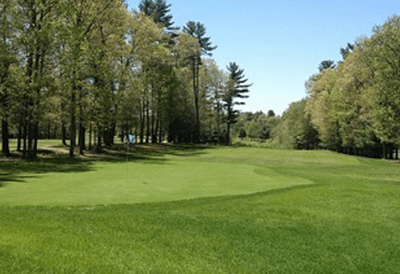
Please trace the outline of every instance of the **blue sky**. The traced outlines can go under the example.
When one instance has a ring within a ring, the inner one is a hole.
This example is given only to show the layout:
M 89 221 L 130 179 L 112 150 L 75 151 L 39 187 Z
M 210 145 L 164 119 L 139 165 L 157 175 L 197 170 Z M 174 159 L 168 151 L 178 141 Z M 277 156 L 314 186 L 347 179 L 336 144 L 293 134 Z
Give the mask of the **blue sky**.
M 306 96 L 304 85 L 309 76 L 317 72 L 321 61 L 329 59 L 336 61 L 341 60 L 340 49 L 360 36 L 369 36 L 374 25 L 382 25 L 389 16 L 400 13 L 400 1 L 375 0 L 321 1 L 259 0 L 247 1 L 229 0 L 167 0 L 171 5 L 171 12 L 176 26 L 183 26 L 190 20 L 203 23 L 207 29 L 206 35 L 211 37 L 212 44 L 219 47 L 213 52 L 213 56 L 220 68 L 225 69 L 229 62 L 235 62 L 245 70 L 245 75 L 253 85 L 250 90 L 250 98 L 245 100 L 246 105 L 240 108 L 244 111 L 261 111 L 266 112 L 271 109 L 280 116 L 289 104 Z M 129 8 L 137 8 L 140 0 L 128 0 Z

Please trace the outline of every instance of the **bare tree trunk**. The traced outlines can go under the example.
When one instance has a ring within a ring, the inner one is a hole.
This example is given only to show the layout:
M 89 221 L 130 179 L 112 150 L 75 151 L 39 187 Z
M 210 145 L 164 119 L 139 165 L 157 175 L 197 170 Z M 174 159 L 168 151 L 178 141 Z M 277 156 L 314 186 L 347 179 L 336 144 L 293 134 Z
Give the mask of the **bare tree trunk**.
M 69 156 L 70 158 L 74 158 L 74 152 L 76 140 L 76 121 L 75 106 L 76 102 L 75 87 L 73 91 L 72 90 L 71 100 L 70 115 L 71 115 L 70 134 L 70 145 Z
M 78 140 L 79 145 L 80 155 L 84 155 L 85 145 L 85 129 L 81 121 L 79 124 L 79 142 Z
M 109 138 L 111 139 L 109 140 L 111 145 L 114 145 L 115 141 L 114 143 L 114 138 L 116 129 L 116 125 L 115 121 L 113 121 L 111 126 Z
M 34 131 L 33 142 L 33 153 L 32 151 L 33 158 L 36 158 L 37 156 L 38 145 L 39 131 L 39 122 L 37 121 L 35 122 L 34 123 L 34 129 L 33 133 Z
M 99 153 L 102 149 L 102 131 L 103 131 L 101 127 L 99 125 L 97 128 L 98 133 L 97 131 L 97 144 L 96 149 Z
M 89 146 L 88 148 L 90 152 L 92 149 L 92 124 L 90 121 L 89 126 Z
M 230 127 L 231 125 L 229 121 L 227 124 L 227 129 L 226 140 L 226 144 L 229 145 L 231 144 L 230 135 Z
M 23 128 L 23 158 L 27 158 L 27 126 L 25 121 Z
M 200 126 L 199 109 L 199 105 L 198 107 L 199 101 L 199 92 L 198 88 L 199 66 L 199 61 L 196 56 L 193 60 L 192 75 L 193 79 L 193 87 L 195 103 L 195 107 L 196 125 L 196 131 L 195 142 L 199 144 L 200 138 Z
M 32 119 L 31 115 L 30 114 L 28 121 L 28 148 L 27 153 L 28 151 L 28 157 L 29 159 L 33 159 L 33 139 L 34 131 Z
M 22 134 L 23 124 L 22 119 L 21 117 L 20 122 L 18 128 L 18 136 L 17 147 L 17 151 L 19 151 L 20 153 L 21 149 L 21 140 L 23 136 L 22 137 L 23 132 Z
M 150 105 L 148 100 L 146 100 L 146 123 L 147 121 L 146 126 L 147 126 L 146 131 L 146 144 L 150 143 L 149 142 L 150 132 Z
M 10 156 L 9 139 L 8 127 L 8 123 L 7 118 L 3 118 L 2 121 L 2 151 L 5 156 L 8 157 Z
M 140 134 L 139 132 L 140 138 L 140 143 L 143 144 L 144 136 L 144 132 L 145 116 L 145 104 L 144 100 L 141 104 L 142 110 L 141 108 L 140 117 Z
M 67 146 L 66 139 L 66 128 L 64 124 L 62 126 L 62 141 L 63 145 Z
M 221 122 L 220 115 L 220 102 L 217 102 L 217 129 L 218 145 L 220 145 L 221 133 L 220 126 Z

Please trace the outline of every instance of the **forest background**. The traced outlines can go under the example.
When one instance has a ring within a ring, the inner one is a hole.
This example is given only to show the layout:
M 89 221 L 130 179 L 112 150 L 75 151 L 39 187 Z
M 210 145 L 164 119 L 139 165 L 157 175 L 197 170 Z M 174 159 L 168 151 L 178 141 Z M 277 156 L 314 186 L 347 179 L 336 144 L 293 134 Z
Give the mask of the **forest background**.
M 9 138 L 17 138 L 17 149 L 26 158 L 35 158 L 37 153 L 37 139 L 42 138 L 59 138 L 70 147 L 70 157 L 74 157 L 76 146 L 82 155 L 85 150 L 100 149 L 113 144 L 116 134 L 123 140 L 129 132 L 133 132 L 139 142 L 231 143 L 231 137 L 256 139 L 267 146 L 303 149 L 326 148 L 346 153 L 385 158 L 397 157 L 400 125 L 399 75 L 400 61 L 400 18 L 394 14 L 383 25 L 374 27 L 372 36 L 359 38 L 340 50 L 342 60 L 337 63 L 331 60 L 322 61 L 318 70 L 306 83 L 307 98 L 292 104 L 281 116 L 276 116 L 273 110 L 263 113 L 239 112 L 237 106 L 243 104 L 252 85 L 247 82 L 244 71 L 234 61 L 221 70 L 212 58 L 212 51 L 216 49 L 201 22 L 189 21 L 181 28 L 174 26 L 169 4 L 162 0 L 142 0 L 136 11 L 131 12 L 124 1 L 5 0 L 0 5 L 0 43 L 2 48 L 0 74 L 0 106 L 2 151 L 6 157 L 10 155 Z

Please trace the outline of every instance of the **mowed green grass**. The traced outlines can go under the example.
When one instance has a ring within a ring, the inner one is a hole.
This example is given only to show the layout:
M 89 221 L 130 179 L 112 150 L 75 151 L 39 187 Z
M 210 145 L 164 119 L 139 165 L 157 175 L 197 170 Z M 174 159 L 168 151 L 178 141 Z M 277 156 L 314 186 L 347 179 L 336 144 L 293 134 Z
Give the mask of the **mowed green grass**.
M 342 155 L 324 151 L 292 151 L 249 148 L 214 148 L 214 149 L 154 151 L 140 157 L 139 152 L 128 162 L 107 162 L 52 160 L 20 164 L 27 172 L 17 171 L 17 165 L 0 164 L 2 186 L 0 190 L 0 273 L 400 273 L 400 168 L 397 163 Z M 46 194 L 29 192 L 29 187 L 33 190 L 53 189 Z M 18 197 L 18 190 L 29 200 Z M 69 197 L 59 197 L 63 193 L 69 193 Z M 75 187 L 62 188 L 67 183 Z M 115 186 L 107 186 L 107 181 Z
M 49 163 L 45 161 L 29 163 L 23 163 L 22 169 L 28 165 L 30 172 L 22 173 L 15 177 L 13 182 L 3 182 L 4 187 L 0 189 L 0 205 L 45 205 L 50 206 L 61 205 L 65 206 L 125 204 L 168 201 L 227 195 L 247 194 L 304 184 L 313 184 L 312 181 L 299 177 L 282 175 L 266 167 L 261 168 L 253 165 L 249 162 L 235 162 L 205 161 L 201 157 L 175 156 L 169 156 L 162 157 L 155 157 L 148 161 L 143 160 L 111 162 L 100 162 L 84 161 L 80 163 L 83 171 L 71 169 L 66 172 L 57 172 L 57 167 L 54 163 L 54 172 L 41 172 L 42 166 Z M 59 165 L 73 165 L 76 163 L 70 161 L 66 163 L 59 161 Z

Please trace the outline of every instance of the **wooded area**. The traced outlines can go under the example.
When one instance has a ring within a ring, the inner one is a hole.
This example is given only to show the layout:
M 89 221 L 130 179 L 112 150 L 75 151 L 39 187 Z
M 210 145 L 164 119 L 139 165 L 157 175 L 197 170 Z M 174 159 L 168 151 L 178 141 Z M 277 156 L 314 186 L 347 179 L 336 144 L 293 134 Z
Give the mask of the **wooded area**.
M 292 147 L 305 149 L 316 148 L 324 148 L 354 155 L 360 155 L 378 158 L 398 158 L 398 147 L 400 140 L 400 16 L 394 15 L 387 20 L 384 24 L 373 28 L 373 34 L 369 37 L 360 37 L 353 44 L 349 44 L 340 51 L 343 59 L 336 64 L 331 60 L 322 61 L 319 67 L 319 73 L 311 76 L 306 83 L 307 97 L 301 101 L 293 103 L 283 115 L 282 120 L 276 135 L 284 143 Z
M 257 139 L 280 147 L 300 149 L 328 149 L 350 154 L 381 158 L 399 158 L 397 149 L 400 139 L 400 16 L 393 15 L 381 26 L 374 27 L 371 37 L 361 37 L 341 49 L 342 61 L 325 60 L 321 62 L 318 73 L 311 76 L 306 83 L 307 97 L 301 101 L 292 103 L 282 116 L 277 116 L 272 112 L 240 113 L 234 106 L 244 104 L 250 87 L 243 71 L 235 62 L 229 64 L 224 72 L 211 57 L 216 47 L 206 35 L 206 28 L 202 23 L 191 21 L 181 28 L 175 26 L 170 11 L 171 5 L 164 0 L 141 0 L 137 11 L 129 12 L 125 1 L 105 0 L 5 0 L 0 3 L 0 106 L 2 153 L 10 157 L 9 138 L 17 139 L 17 149 L 26 158 L 35 158 L 37 153 L 37 139 L 42 138 L 59 138 L 70 150 L 70 157 L 74 156 L 76 146 L 81 154 L 86 150 L 101 150 L 104 145 L 112 145 L 117 134 L 123 142 L 131 132 L 139 143 L 157 143 L 165 141 L 177 143 L 214 143 L 229 144 L 232 137 Z
M 243 70 L 235 63 L 230 63 L 226 71 L 220 70 L 214 60 L 209 57 L 216 47 L 206 35 L 206 28 L 202 23 L 190 21 L 182 28 L 174 27 L 170 10 L 171 5 L 164 0 L 141 0 L 138 11 L 129 12 L 124 1 L 114 0 L 4 0 L 0 4 L 0 107 L 2 151 L 5 156 L 10 156 L 9 138 L 18 138 L 17 150 L 22 152 L 24 158 L 35 158 L 37 154 L 37 139 L 42 138 L 59 138 L 70 147 L 70 157 L 74 157 L 76 145 L 82 155 L 87 148 L 101 150 L 103 145 L 111 145 L 118 134 L 122 140 L 130 133 L 135 134 L 140 143 L 155 143 L 167 140 L 171 142 L 220 142 L 229 143 L 229 127 L 234 123 L 238 113 L 234 106 L 242 103 L 237 100 L 247 98 L 248 86 Z

